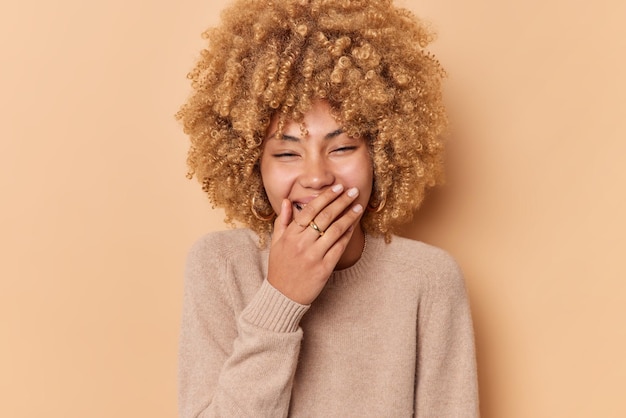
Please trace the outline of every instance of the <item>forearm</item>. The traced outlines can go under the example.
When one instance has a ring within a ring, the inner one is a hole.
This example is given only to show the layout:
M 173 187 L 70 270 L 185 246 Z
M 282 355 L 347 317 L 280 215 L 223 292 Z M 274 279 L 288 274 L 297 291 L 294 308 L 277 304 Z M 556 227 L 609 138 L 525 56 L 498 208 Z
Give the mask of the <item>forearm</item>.
M 287 416 L 292 384 L 299 353 L 302 331 L 298 326 L 299 321 L 308 307 L 296 304 L 283 296 L 265 281 L 257 294 L 236 320 L 236 335 L 234 339 L 225 334 L 218 328 L 199 333 L 189 333 L 181 338 L 181 351 L 180 400 L 182 417 L 266 417 Z M 232 323 L 215 324 L 211 327 L 233 327 Z M 196 315 L 185 315 L 193 321 Z

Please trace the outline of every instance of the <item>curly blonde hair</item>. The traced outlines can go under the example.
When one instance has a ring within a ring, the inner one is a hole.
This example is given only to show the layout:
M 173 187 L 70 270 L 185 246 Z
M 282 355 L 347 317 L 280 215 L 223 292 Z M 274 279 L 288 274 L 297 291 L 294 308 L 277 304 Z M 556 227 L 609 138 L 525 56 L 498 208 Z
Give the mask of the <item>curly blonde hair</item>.
M 387 242 L 396 227 L 409 221 L 423 199 L 426 189 L 443 181 L 443 133 L 448 125 L 441 93 L 441 80 L 445 74 L 438 61 L 424 49 L 434 36 L 409 10 L 393 6 L 392 0 L 238 0 L 223 12 L 221 26 L 207 30 L 203 35 L 209 42 L 189 76 L 193 89 L 192 94 L 177 114 L 191 140 L 188 156 L 189 178 L 196 176 L 213 205 L 224 208 L 228 224 L 238 221 L 256 231 L 263 241 L 273 226 L 271 216 L 264 218 L 258 213 L 272 214 L 271 208 L 263 187 L 259 166 L 264 137 L 271 118 L 277 113 L 281 127 L 285 120 L 301 121 L 313 100 L 322 99 L 329 103 L 336 118 L 348 135 L 366 137 L 373 161 L 374 183 L 370 205 L 373 209 L 366 212 L 362 220 L 363 229 L 370 234 L 386 236 Z

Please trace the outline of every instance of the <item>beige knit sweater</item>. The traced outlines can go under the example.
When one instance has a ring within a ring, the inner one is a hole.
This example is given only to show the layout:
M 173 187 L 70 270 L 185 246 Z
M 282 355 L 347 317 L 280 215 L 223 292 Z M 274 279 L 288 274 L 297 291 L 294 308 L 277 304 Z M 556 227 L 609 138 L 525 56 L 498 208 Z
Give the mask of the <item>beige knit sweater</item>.
M 389 245 L 379 238 L 368 237 L 366 248 L 360 260 L 350 268 L 334 272 L 324 290 L 311 306 L 300 305 L 285 297 L 266 281 L 268 250 L 258 250 L 256 234 L 248 230 L 240 229 L 209 234 L 197 242 L 190 251 L 186 271 L 179 360 L 180 417 L 438 417 L 478 417 L 477 385 L 472 324 L 462 276 L 455 262 L 443 251 L 419 242 L 395 237 Z

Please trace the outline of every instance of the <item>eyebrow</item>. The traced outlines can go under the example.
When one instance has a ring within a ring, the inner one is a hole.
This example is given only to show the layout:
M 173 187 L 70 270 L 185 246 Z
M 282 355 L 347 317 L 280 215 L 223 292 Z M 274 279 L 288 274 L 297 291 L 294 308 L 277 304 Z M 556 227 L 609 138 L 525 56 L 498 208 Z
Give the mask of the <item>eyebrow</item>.
M 344 133 L 344 130 L 341 128 L 339 128 L 334 131 L 327 133 L 324 137 L 325 141 L 326 140 L 332 139 Z M 298 137 L 292 136 L 290 135 L 282 134 L 282 140 L 293 142 L 300 142 L 300 138 Z M 270 139 L 276 136 L 276 132 L 274 133 L 267 138 Z

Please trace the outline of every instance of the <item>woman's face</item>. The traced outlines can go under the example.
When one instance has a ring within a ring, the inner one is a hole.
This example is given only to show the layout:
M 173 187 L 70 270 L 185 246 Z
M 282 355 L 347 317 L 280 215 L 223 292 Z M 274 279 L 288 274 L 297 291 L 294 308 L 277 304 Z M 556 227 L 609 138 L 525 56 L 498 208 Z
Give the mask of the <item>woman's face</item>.
M 363 207 L 367 207 L 372 189 L 373 175 L 372 163 L 367 143 L 363 138 L 352 138 L 343 132 L 340 126 L 331 114 L 329 104 L 324 101 L 316 101 L 305 115 L 303 124 L 308 133 L 303 136 L 300 123 L 286 121 L 283 130 L 283 136 L 279 139 L 277 135 L 278 118 L 274 117 L 271 122 L 266 135 L 260 166 L 263 184 L 271 205 L 275 212 L 279 214 L 282 200 L 286 198 L 292 202 L 294 214 L 325 190 L 336 184 L 342 184 L 345 190 L 352 187 L 358 188 L 359 194 L 357 200 Z

